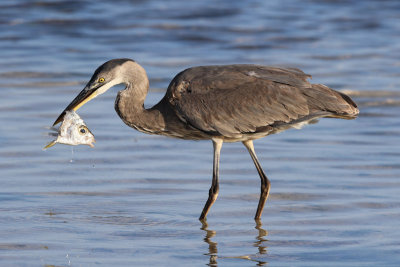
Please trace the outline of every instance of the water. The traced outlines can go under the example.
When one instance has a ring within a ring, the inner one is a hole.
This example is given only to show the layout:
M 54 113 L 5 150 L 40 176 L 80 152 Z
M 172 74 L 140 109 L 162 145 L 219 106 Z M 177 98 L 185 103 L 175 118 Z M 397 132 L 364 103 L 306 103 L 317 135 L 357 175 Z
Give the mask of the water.
M 400 117 L 400 5 L 398 1 L 162 1 L 34 1 L 15 0 L 0 2 L 0 177 L 0 265 L 5 266 L 205 266 L 398 266 L 400 259 L 400 179 L 399 151 Z M 261 226 L 253 221 L 259 190 L 259 179 L 249 156 L 241 144 L 225 144 L 222 149 L 219 198 L 208 216 L 208 225 L 202 225 L 197 219 L 206 200 L 211 180 L 212 146 L 210 142 L 183 141 L 142 134 L 127 127 L 119 119 L 113 108 L 117 88 L 80 108 L 80 113 L 97 138 L 96 149 L 82 146 L 73 148 L 59 144 L 45 152 L 41 149 L 51 138 L 46 135 L 47 129 L 63 109 L 83 87 L 96 67 L 110 58 L 132 57 L 144 66 L 150 78 L 151 89 L 145 105 L 151 106 L 162 97 L 169 82 L 177 72 L 189 66 L 207 64 L 250 63 L 299 67 L 313 75 L 313 83 L 323 83 L 340 90 L 350 90 L 361 111 L 360 117 L 352 121 L 325 119 L 300 131 L 293 130 L 255 141 L 256 151 L 272 183 L 270 198 L 264 211 Z

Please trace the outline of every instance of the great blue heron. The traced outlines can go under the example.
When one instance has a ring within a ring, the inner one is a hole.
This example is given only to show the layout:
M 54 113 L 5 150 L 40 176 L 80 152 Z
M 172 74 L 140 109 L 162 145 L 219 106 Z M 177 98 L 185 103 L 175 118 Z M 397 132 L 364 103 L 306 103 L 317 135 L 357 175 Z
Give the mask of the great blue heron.
M 307 80 L 310 76 L 296 68 L 283 68 L 254 65 L 242 65 L 200 66 L 187 69 L 178 74 L 170 83 L 166 93 L 159 103 L 149 109 L 144 109 L 144 103 L 149 87 L 149 81 L 145 71 L 138 63 L 130 59 L 113 59 L 100 66 L 85 87 L 55 121 L 54 125 L 60 122 L 67 110 L 76 110 L 93 98 L 118 84 L 125 84 L 126 88 L 118 92 L 115 102 L 115 110 L 125 124 L 141 132 L 191 140 L 212 140 L 214 149 L 212 182 L 207 201 L 199 219 L 205 219 L 219 192 L 219 184 L 218 180 L 220 151 L 223 142 L 242 142 L 249 152 L 261 179 L 261 192 L 255 219 L 260 219 L 270 188 L 270 183 L 257 158 L 253 145 L 253 140 L 291 128 L 296 128 L 322 117 L 350 119 L 356 118 L 359 112 L 355 103 L 347 95 L 319 84 L 310 84 Z

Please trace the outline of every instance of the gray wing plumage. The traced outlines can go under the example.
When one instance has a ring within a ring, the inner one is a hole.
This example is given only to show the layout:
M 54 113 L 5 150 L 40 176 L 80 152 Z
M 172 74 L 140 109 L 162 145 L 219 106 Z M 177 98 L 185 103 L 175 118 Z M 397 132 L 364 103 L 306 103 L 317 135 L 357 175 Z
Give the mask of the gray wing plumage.
M 350 98 L 323 85 L 312 85 L 307 80 L 310 76 L 298 69 L 292 68 L 281 68 L 253 65 L 228 65 L 226 66 L 206 66 L 190 68 L 178 74 L 171 82 L 167 91 L 166 98 L 175 111 L 177 116 L 184 122 L 202 131 L 230 137 L 235 137 L 245 133 L 253 133 L 278 124 L 288 124 L 308 116 L 346 116 L 350 109 L 356 109 L 355 105 Z

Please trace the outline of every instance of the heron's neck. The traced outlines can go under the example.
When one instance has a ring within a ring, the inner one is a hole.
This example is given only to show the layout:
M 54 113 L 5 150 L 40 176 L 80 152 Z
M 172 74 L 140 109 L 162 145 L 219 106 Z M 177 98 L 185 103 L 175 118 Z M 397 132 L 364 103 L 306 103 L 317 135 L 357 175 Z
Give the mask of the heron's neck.
M 144 109 L 144 102 L 148 92 L 149 84 L 147 77 L 140 82 L 130 83 L 126 83 L 126 89 L 119 92 L 115 104 L 115 108 L 117 112 L 120 117 L 127 125 L 136 129 L 142 132 L 153 134 L 157 134 L 163 131 L 164 125 L 163 119 L 159 111 L 154 109 Z

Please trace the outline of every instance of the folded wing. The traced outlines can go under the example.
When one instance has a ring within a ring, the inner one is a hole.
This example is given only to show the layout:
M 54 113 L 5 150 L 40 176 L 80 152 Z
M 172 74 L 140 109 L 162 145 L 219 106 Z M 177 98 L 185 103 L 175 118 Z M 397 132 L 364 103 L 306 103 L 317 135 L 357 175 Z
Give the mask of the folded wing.
M 318 116 L 327 116 L 333 114 L 345 114 L 348 107 L 351 103 L 342 97 L 340 93 L 322 85 L 311 85 L 307 80 L 310 76 L 295 68 L 281 68 L 251 65 L 229 65 L 227 66 L 207 66 L 190 68 L 178 74 L 169 85 L 166 97 L 181 120 L 202 131 L 234 138 L 244 133 L 254 133 L 266 127 L 271 127 L 275 124 L 287 124 L 314 114 Z

